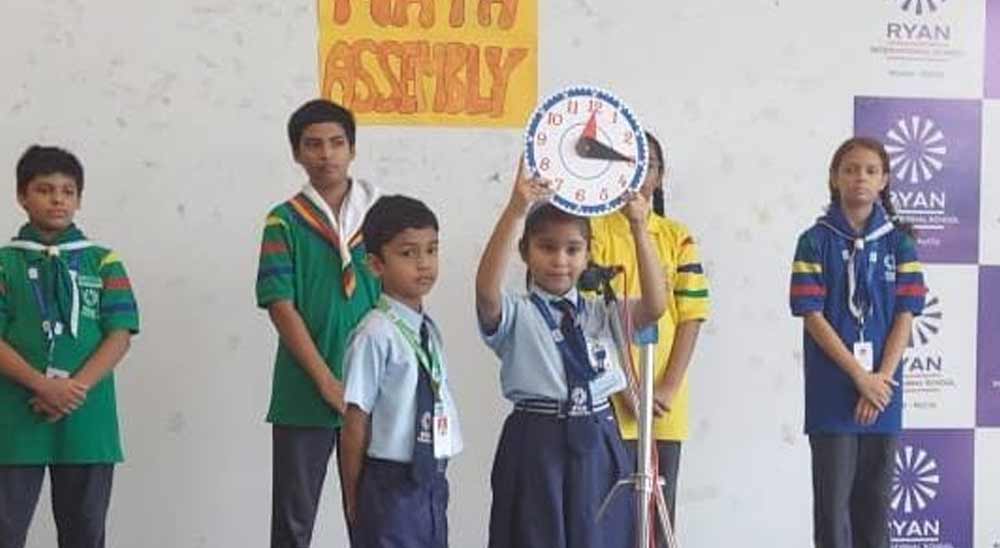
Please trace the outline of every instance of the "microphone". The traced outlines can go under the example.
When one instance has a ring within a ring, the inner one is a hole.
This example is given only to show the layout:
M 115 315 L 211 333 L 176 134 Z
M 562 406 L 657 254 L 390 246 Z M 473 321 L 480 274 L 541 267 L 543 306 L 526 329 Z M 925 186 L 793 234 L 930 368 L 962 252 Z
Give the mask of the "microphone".
M 595 263 L 591 262 L 581 274 L 577 286 L 581 291 L 600 291 L 606 288 L 612 279 L 619 274 L 624 271 L 624 267 L 620 265 L 601 266 Z

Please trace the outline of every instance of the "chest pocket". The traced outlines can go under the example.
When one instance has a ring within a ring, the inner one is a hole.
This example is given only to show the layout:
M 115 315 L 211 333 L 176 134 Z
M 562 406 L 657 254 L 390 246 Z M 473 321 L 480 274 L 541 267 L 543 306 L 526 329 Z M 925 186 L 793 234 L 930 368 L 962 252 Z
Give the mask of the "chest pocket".
M 99 319 L 99 314 L 101 298 L 103 287 L 103 282 L 100 277 L 83 274 L 79 274 L 76 278 L 76 282 L 80 293 L 80 316 L 95 321 Z

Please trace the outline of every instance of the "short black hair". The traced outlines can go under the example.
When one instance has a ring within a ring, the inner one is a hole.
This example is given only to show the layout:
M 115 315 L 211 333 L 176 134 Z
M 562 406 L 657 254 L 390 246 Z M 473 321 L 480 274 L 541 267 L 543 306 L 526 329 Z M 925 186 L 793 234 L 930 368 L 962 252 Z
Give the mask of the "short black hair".
M 42 146 L 37 144 L 29 147 L 21 156 L 16 166 L 17 192 L 21 196 L 27 191 L 28 183 L 36 177 L 55 174 L 61 174 L 72 178 L 75 182 L 78 194 L 82 194 L 84 183 L 84 176 L 82 164 L 73 154 L 62 148 L 51 146 Z
M 366 251 L 381 258 L 384 245 L 406 229 L 415 229 L 432 228 L 437 232 L 439 228 L 438 221 L 434 214 L 423 202 L 404 195 L 390 195 L 379 198 L 366 214 L 361 229 Z
M 353 149 L 355 145 L 356 124 L 353 113 L 339 104 L 323 99 L 314 99 L 303 104 L 290 116 L 287 128 L 288 136 L 293 152 L 297 152 L 301 138 L 307 126 L 318 123 L 331 122 L 338 123 L 344 129 L 349 145 Z
M 525 220 L 523 234 L 518 245 L 522 257 L 527 253 L 530 241 L 547 227 L 554 224 L 576 224 L 589 249 L 592 234 L 590 223 L 586 218 L 568 213 L 558 208 L 551 203 L 541 203 L 534 206 L 529 212 Z

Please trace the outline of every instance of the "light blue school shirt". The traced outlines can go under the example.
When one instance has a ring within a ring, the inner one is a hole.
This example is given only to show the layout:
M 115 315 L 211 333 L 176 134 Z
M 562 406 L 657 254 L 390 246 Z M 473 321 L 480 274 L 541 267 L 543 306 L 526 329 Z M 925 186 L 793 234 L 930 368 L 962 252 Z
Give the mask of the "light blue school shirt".
M 416 392 L 420 366 L 414 350 L 387 315 L 376 308 L 367 313 L 352 334 L 345 356 L 345 400 L 350 405 L 355 405 L 370 415 L 371 437 L 367 453 L 369 457 L 400 462 L 411 462 L 415 439 Z M 463 445 L 457 410 L 448 386 L 446 362 L 441 335 L 433 321 L 425 315 L 384 294 L 392 311 L 419 337 L 420 327 L 426 317 L 428 325 L 430 350 L 438 355 L 442 370 L 441 392 L 452 435 L 452 452 L 445 457 L 454 456 L 461 451 Z
M 500 378 L 503 396 L 514 403 L 530 399 L 566 400 L 568 393 L 565 371 L 560 353 L 549 328 L 540 312 L 530 298 L 530 293 L 513 295 L 503 291 L 501 317 L 495 332 L 487 333 L 480 322 L 480 330 L 483 340 L 501 360 Z M 584 296 L 577 317 L 586 338 L 591 365 L 600 373 L 590 384 L 593 405 L 601 404 L 611 395 L 624 389 L 628 385 L 621 366 L 621 355 L 612 337 L 609 310 L 601 299 Z M 561 296 L 552 295 L 535 286 L 531 289 L 547 303 L 553 300 L 568 299 L 576 305 L 580 294 L 575 288 Z M 549 304 L 556 326 L 561 322 L 562 312 Z

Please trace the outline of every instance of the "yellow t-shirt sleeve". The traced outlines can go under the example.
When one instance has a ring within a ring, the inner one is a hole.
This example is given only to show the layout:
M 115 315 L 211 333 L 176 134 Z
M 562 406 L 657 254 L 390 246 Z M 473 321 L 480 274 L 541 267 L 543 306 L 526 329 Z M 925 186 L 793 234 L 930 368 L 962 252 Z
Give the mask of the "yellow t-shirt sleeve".
M 678 256 L 676 269 L 677 273 L 675 285 L 672 289 L 677 306 L 678 316 L 678 323 L 693 320 L 700 321 L 708 319 L 710 310 L 709 286 L 700 257 L 698 246 L 694 238 L 685 228 L 677 232 L 676 245 Z

